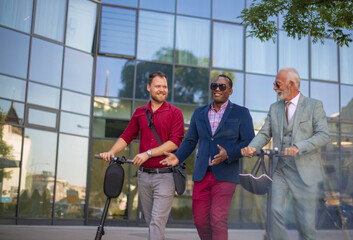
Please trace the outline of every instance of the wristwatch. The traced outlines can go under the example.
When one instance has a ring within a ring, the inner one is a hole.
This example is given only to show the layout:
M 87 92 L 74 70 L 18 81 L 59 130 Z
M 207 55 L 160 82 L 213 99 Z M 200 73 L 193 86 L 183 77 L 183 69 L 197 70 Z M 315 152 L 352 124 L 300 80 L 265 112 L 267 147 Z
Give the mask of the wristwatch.
M 151 149 L 147 150 L 146 153 L 147 153 L 149 158 L 153 157 L 151 156 L 152 152 Z

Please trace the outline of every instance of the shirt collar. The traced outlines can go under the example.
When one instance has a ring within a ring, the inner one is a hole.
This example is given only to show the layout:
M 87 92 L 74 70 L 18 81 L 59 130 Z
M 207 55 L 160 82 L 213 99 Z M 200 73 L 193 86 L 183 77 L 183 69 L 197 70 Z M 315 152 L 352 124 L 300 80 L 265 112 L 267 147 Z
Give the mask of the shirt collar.
M 290 102 L 292 102 L 290 103 L 294 105 L 297 106 L 299 99 L 300 95 L 300 91 L 296 96 L 289 101 Z
M 225 110 L 229 102 L 229 100 L 228 100 L 223 104 L 222 104 L 219 111 Z M 212 101 L 211 106 L 211 110 L 213 110 L 217 112 L 218 111 L 214 108 L 213 103 Z
M 162 102 L 164 103 L 154 112 L 158 112 L 168 110 L 169 103 L 168 105 L 167 101 Z M 151 101 L 149 101 L 146 106 L 152 114 L 152 111 L 153 113 L 151 105 Z

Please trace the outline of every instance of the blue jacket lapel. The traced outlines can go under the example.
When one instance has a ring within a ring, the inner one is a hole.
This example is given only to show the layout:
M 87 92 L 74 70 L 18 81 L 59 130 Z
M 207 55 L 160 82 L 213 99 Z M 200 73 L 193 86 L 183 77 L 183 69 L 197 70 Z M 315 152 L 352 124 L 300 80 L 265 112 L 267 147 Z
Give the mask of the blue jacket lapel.
M 222 118 L 220 123 L 216 130 L 214 135 L 215 135 L 219 132 L 221 128 L 224 124 L 228 117 L 232 109 L 232 107 L 233 107 L 231 102 L 229 101 L 225 111 Z
M 210 106 L 209 107 L 204 109 L 203 114 L 202 112 L 203 119 L 205 119 L 206 126 L 209 132 L 210 136 L 212 136 L 212 132 L 209 120 L 208 113 L 212 103 L 208 105 Z

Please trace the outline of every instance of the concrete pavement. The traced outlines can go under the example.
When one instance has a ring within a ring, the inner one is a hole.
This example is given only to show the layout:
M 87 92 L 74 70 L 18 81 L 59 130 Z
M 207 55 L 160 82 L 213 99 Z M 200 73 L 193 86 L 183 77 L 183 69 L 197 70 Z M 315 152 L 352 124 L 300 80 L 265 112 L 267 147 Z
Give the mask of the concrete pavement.
M 97 227 L 93 226 L 55 226 L 11 225 L 0 225 L 0 239 L 5 240 L 85 240 L 94 239 L 96 234 Z M 105 234 L 102 238 L 102 240 L 143 240 L 147 239 L 148 229 L 143 227 L 111 227 L 107 226 L 105 229 Z M 177 228 L 166 228 L 166 240 L 195 240 L 199 239 L 195 229 Z M 239 230 L 231 229 L 229 232 L 229 240 L 260 240 L 264 239 L 264 230 Z M 338 230 L 320 230 L 317 236 L 317 240 L 353 240 L 353 230 L 346 231 Z M 298 236 L 296 230 L 289 230 L 289 240 L 297 240 Z

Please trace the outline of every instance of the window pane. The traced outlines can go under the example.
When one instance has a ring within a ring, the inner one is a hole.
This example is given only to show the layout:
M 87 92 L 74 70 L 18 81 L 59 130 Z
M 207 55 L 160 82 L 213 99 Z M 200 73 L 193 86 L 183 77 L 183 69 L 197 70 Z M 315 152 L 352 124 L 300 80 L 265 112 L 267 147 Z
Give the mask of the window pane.
M 136 11 L 134 10 L 103 6 L 102 9 L 101 35 L 100 38 L 100 52 L 105 53 L 113 53 L 123 55 L 135 56 L 135 47 L 136 25 Z
M 243 21 L 239 18 L 237 17 L 240 16 L 241 12 L 245 7 L 245 1 L 243 0 L 233 1 L 235 0 L 216 0 L 218 1 L 213 0 L 213 10 L 212 14 L 214 19 L 224 20 L 227 21 L 239 22 Z
M 45 41 L 39 39 L 33 38 L 32 41 L 31 57 L 30 70 L 30 79 L 41 82 L 56 86 L 60 86 L 61 84 L 62 62 L 63 50 L 62 46 Z
M 223 74 L 231 78 L 233 83 L 233 91 L 232 95 L 229 96 L 229 100 L 232 102 L 237 104 L 241 106 L 244 106 L 244 75 L 243 73 L 231 72 L 225 71 L 213 70 L 211 73 L 211 80 L 215 80 L 218 75 Z
M 200 105 L 208 103 L 209 95 L 209 70 L 205 69 L 186 67 L 175 67 L 175 71 L 174 94 L 174 102 L 183 103 L 194 104 L 198 104 Z
M 1 119 L 0 121 L 15 124 L 23 124 L 24 112 L 24 104 L 6 100 L 0 99 L 0 111 Z
M 66 4 L 66 0 L 37 0 L 36 7 L 35 29 L 34 30 L 35 33 L 61 42 L 63 41 L 64 29 Z
M 308 97 L 309 95 L 309 82 L 305 80 L 302 80 L 301 78 L 300 85 L 300 91 L 304 96 Z
M 56 88 L 52 87 L 45 86 L 40 84 L 33 83 L 29 83 L 28 88 L 28 100 L 27 98 L 28 103 L 30 103 L 46 107 L 58 109 L 59 107 L 60 94 L 60 90 Z
M 128 120 L 105 119 L 102 118 L 95 118 L 94 121 L 93 129 L 93 133 L 94 137 L 107 138 L 117 138 L 123 133 L 127 126 L 129 122 Z
M 62 107 L 61 105 L 62 110 L 84 114 L 89 115 L 90 113 L 90 108 L 91 100 L 90 96 L 85 95 L 72 92 L 63 90 L 62 95 Z
M 174 15 L 158 13 L 155 13 L 147 11 L 140 11 L 139 18 L 139 27 L 138 34 L 139 32 L 138 45 L 138 58 L 146 60 L 156 60 L 162 62 L 173 62 L 173 53 L 174 31 Z
M 30 124 L 41 125 L 47 127 L 56 128 L 57 122 L 56 123 L 57 118 L 57 114 L 53 112 L 44 111 L 36 109 L 30 108 L 28 112 L 28 123 Z
M 0 169 L 1 175 L 0 182 L 1 190 L 0 213 L 1 218 L 9 217 L 13 218 L 16 214 L 16 209 L 18 197 L 18 188 L 20 169 L 21 152 L 22 138 L 22 128 L 15 127 L 10 125 L 6 125 L 0 124 Z
M 56 186 L 55 203 L 55 217 L 60 218 L 83 218 L 86 192 L 88 145 L 88 138 L 60 134 L 59 139 L 59 148 Z
M 168 78 L 167 82 L 168 84 L 168 94 L 167 101 L 171 101 L 172 89 L 172 66 L 170 65 L 154 63 L 144 62 L 138 62 L 137 67 L 136 83 L 135 92 L 135 98 L 150 100 L 150 95 L 148 91 L 147 90 L 148 78 L 149 74 L 156 71 L 160 71 L 166 74 Z
M 340 47 L 340 73 L 341 83 L 352 84 L 353 84 L 353 46 L 349 47 L 343 46 L 345 47 Z
M 338 82 L 338 67 L 337 46 L 332 39 L 324 39 L 324 45 L 322 45 L 320 41 L 315 44 L 313 42 L 311 45 L 311 52 L 312 58 L 311 56 L 312 75 L 311 77 L 315 79 L 329 80 Z
M 1 1 L 0 2 L 0 24 L 8 27 L 17 29 L 25 32 L 30 33 L 31 29 L 32 16 L 32 12 L 33 0 L 3 0 Z
M 93 43 L 95 29 L 96 19 L 96 4 L 90 1 L 82 0 L 70 0 L 69 3 L 68 19 L 67 24 L 66 43 L 67 45 L 87 52 L 91 52 Z
M 213 66 L 218 67 L 233 69 L 238 69 L 243 70 L 243 26 L 234 25 L 230 24 L 220 23 L 214 22 L 213 43 L 213 61 L 212 59 Z
M 1 85 L 0 92 L 0 97 L 21 101 L 25 101 L 26 83 L 25 81 L 14 78 L 1 75 L 0 76 L 0 87 Z
M 124 100 L 112 98 L 96 97 L 94 99 L 94 116 L 98 116 L 114 118 L 130 119 L 132 115 L 131 112 L 132 106 L 132 102 L 129 100 Z
M 193 18 L 180 16 L 177 16 L 176 43 L 176 63 L 183 64 L 202 66 L 209 66 L 210 44 L 210 21 L 206 20 Z
M 266 119 L 267 115 L 267 113 L 258 112 L 250 111 L 250 115 L 251 114 L 254 126 L 254 129 L 256 133 L 261 129 Z
M 179 108 L 182 112 L 184 119 L 184 123 L 186 124 L 190 124 L 191 118 L 193 113 L 195 109 L 199 107 L 199 106 L 188 105 L 176 104 L 174 105 Z
M 101 0 L 102 3 L 112 4 L 125 6 L 132 7 L 137 7 L 138 1 L 139 0 Z
M 268 111 L 271 104 L 277 100 L 277 96 L 275 91 L 273 89 L 273 85 L 274 77 L 263 76 L 246 74 L 246 78 L 245 81 L 246 85 L 245 90 L 246 88 L 245 95 L 245 106 L 252 110 L 257 110 Z
M 246 40 L 246 71 L 256 73 L 277 75 L 277 47 L 275 43 L 271 40 L 270 41 L 262 42 L 256 38 L 252 38 L 248 37 Z
M 331 116 L 332 117 L 339 113 L 339 95 L 338 84 L 325 83 L 321 82 L 317 82 L 311 81 L 311 89 L 310 87 L 311 94 L 310 96 L 315 99 L 321 100 L 323 102 L 323 106 L 327 116 Z
M 182 14 L 191 15 L 201 17 L 210 18 L 210 14 L 211 10 L 210 11 L 211 4 L 211 0 L 178 0 L 177 5 L 177 13 Z
M 111 97 L 132 97 L 133 84 L 134 74 L 134 62 L 124 59 L 105 57 L 97 56 L 96 80 L 95 91 L 95 95 Z
M 19 216 L 22 217 L 51 218 L 53 195 L 55 171 L 57 138 L 57 133 L 26 128 L 24 134 L 25 138 L 24 142 L 23 157 L 21 180 L 21 193 L 19 201 Z
M 175 0 L 140 0 L 140 8 L 144 8 L 158 11 L 175 12 Z
M 60 131 L 62 132 L 75 134 L 84 136 L 88 136 L 89 134 L 89 117 L 63 112 L 61 112 L 60 125 Z
M 77 91 L 90 94 L 91 92 L 92 76 L 93 62 L 93 58 L 91 55 L 87 54 L 67 48 L 66 47 L 65 53 L 64 74 L 63 87 L 68 89 Z
M 24 78 L 27 78 L 28 57 L 29 53 L 29 36 L 22 34 L 0 27 L 0 53 L 1 51 L 0 58 L 0 72 L 7 74 L 16 76 Z
M 353 121 L 353 86 L 347 86 L 341 85 L 341 118 L 344 120 L 349 120 Z M 353 133 L 353 131 L 350 132 Z
M 303 78 L 308 79 L 309 77 L 308 68 L 309 70 L 308 41 L 308 37 L 304 37 L 300 40 L 291 38 L 292 37 L 287 37 L 287 33 L 283 31 L 280 31 L 279 36 L 279 68 L 286 67 L 294 67 L 298 72 L 302 79 Z

